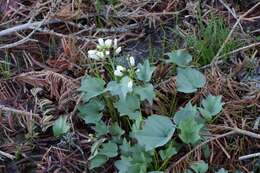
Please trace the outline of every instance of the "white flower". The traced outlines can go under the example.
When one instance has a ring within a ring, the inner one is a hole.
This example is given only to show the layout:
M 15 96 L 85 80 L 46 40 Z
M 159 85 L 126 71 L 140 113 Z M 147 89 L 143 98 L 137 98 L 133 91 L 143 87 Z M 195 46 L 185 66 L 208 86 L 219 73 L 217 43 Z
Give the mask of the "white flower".
M 127 85 L 128 87 L 128 88 L 132 89 L 133 85 L 133 80 L 130 79 Z
M 116 49 L 117 49 L 118 44 L 118 40 L 116 39 L 114 39 L 114 43 L 113 48 Z
M 135 66 L 135 60 L 133 56 L 130 56 L 129 58 L 129 62 L 131 66 Z
M 110 51 L 105 51 L 105 54 L 108 56 L 110 53 Z
M 114 73 L 114 75 L 119 77 L 123 76 L 123 73 L 121 71 L 117 70 L 115 70 Z
M 99 38 L 98 40 L 99 46 L 104 46 L 105 44 L 104 39 L 103 38 Z
M 105 42 L 105 46 L 109 48 L 112 46 L 112 40 L 111 39 L 107 39 Z
M 126 70 L 125 67 L 124 67 L 120 65 L 119 64 L 116 68 L 117 70 L 124 71 Z
M 119 77 L 123 76 L 123 72 L 126 70 L 123 66 L 119 65 L 115 68 L 117 69 L 114 71 L 114 75 Z
M 103 52 L 97 51 L 96 55 L 100 58 L 98 59 L 103 59 L 105 56 Z
M 99 58 L 97 54 L 98 51 L 96 50 L 89 50 L 88 53 L 88 57 L 92 59 L 99 60 Z
M 121 47 L 119 47 L 115 50 L 115 54 L 118 55 L 121 51 Z

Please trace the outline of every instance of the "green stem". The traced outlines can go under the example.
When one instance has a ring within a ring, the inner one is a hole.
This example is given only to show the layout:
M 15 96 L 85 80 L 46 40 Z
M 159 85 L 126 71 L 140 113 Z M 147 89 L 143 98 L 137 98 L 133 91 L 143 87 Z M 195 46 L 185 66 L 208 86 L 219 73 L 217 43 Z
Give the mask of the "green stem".
M 114 107 L 113 104 L 113 102 L 111 98 L 107 97 L 107 95 L 104 95 L 103 97 L 105 101 L 109 111 L 109 113 L 111 117 L 113 122 L 114 122 L 118 121 L 118 117 Z

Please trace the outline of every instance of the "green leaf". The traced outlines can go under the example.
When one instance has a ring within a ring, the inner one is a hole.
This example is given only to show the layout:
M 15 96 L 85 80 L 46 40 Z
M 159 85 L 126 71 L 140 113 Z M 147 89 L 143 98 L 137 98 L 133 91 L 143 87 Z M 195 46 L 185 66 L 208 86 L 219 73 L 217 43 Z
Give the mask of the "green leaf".
M 209 95 L 207 98 L 202 101 L 202 104 L 203 108 L 199 108 L 199 110 L 201 114 L 206 120 L 210 121 L 212 118 L 214 116 L 221 112 L 222 108 L 222 107 L 224 103 L 221 102 L 221 98 L 222 98 L 221 96 L 217 96 Z
M 116 121 L 115 123 L 111 123 L 113 124 L 109 127 L 109 131 L 112 136 L 119 136 L 119 137 L 124 134 L 124 130 L 120 128 L 120 127 Z
M 95 168 L 100 167 L 108 161 L 108 158 L 104 155 L 97 155 L 92 159 L 90 160 L 90 164 L 89 168 L 90 170 Z
M 100 149 L 98 154 L 100 155 L 104 155 L 110 158 L 114 157 L 118 155 L 118 149 L 117 144 L 110 142 L 106 143 L 105 143 L 101 145 L 101 149 Z
M 141 100 L 142 101 L 146 100 L 151 104 L 152 104 L 155 97 L 155 95 L 154 88 L 152 84 L 146 84 L 144 87 L 140 86 L 138 86 L 134 88 L 134 92 L 140 96 Z
M 216 172 L 214 173 L 228 173 L 228 171 L 223 168 L 220 169 Z
M 135 137 L 140 145 L 145 147 L 145 150 L 148 151 L 161 146 L 165 145 L 171 138 L 174 133 L 175 129 L 175 127 L 171 120 L 168 117 L 156 115 L 152 115 L 148 117 L 148 118 L 145 122 L 145 124 L 142 130 L 138 130 L 135 134 Z
M 95 99 L 91 99 L 89 102 L 83 105 L 79 106 L 78 111 L 79 109 L 80 115 L 80 117 L 84 120 L 86 124 L 94 124 L 98 123 L 101 119 L 102 117 L 101 112 L 104 108 L 104 106 L 103 102 L 99 101 Z
M 177 154 L 177 152 L 176 148 L 175 148 L 170 145 L 166 148 L 167 149 L 161 150 L 160 149 L 159 154 L 162 160 L 166 160 L 171 158 L 173 155 Z
M 121 154 L 127 156 L 128 154 L 129 156 L 132 151 L 131 149 L 132 149 L 130 145 L 124 137 L 124 139 L 122 145 L 119 146 Z
M 195 173 L 206 173 L 208 169 L 208 164 L 206 163 L 202 160 L 201 160 L 199 161 L 198 161 L 194 163 L 189 167 L 191 167 L 194 172 L 195 170 Z
M 117 173 L 133 173 L 135 172 L 131 172 L 131 159 L 130 159 L 126 157 L 121 157 L 121 160 L 117 160 L 115 163 L 116 168 L 120 171 Z
M 133 91 L 133 90 L 132 86 L 129 86 L 129 83 L 132 82 L 132 79 L 127 76 L 126 76 L 122 78 L 119 83 L 115 81 L 112 81 L 108 83 L 106 90 L 112 92 L 110 93 L 114 96 L 119 96 L 119 98 L 124 100 L 126 97 L 128 92 L 129 93 Z
M 52 126 L 54 136 L 57 137 L 59 137 L 64 134 L 68 132 L 70 128 L 70 126 L 67 122 L 67 117 L 63 116 L 61 116 L 56 120 L 55 121 L 53 127 Z
M 103 144 L 106 139 L 105 138 L 101 138 L 97 140 L 92 144 L 91 148 L 90 152 L 91 150 L 91 156 L 90 154 L 89 160 L 93 159 L 98 153 L 98 151 L 99 147 Z
M 179 125 L 180 123 L 180 122 L 184 121 L 188 118 L 190 117 L 194 117 L 194 118 L 198 117 L 198 113 L 197 108 L 196 106 L 192 106 L 191 102 L 189 102 L 184 106 L 186 107 L 179 108 L 181 109 L 177 112 L 175 114 L 173 119 L 176 125 Z
M 203 126 L 202 124 L 198 124 L 193 117 L 191 117 L 185 120 L 186 121 L 181 121 L 179 125 L 179 129 L 181 130 L 181 134 L 180 132 L 179 136 L 184 143 L 189 144 L 193 144 L 195 143 L 201 138 L 199 133 L 201 129 Z
M 143 162 L 137 162 L 133 159 L 129 157 L 127 157 L 121 156 L 121 160 L 116 161 L 115 164 L 116 167 L 119 171 L 119 173 L 146 173 L 147 171 L 147 163 Z
M 138 96 L 128 95 L 127 95 L 126 99 L 119 99 L 119 101 L 115 103 L 115 106 L 118 110 L 120 114 L 120 116 L 129 116 L 129 118 L 133 120 L 139 117 L 137 116 L 140 115 L 140 102 Z
M 169 58 L 170 59 L 166 61 L 169 63 L 173 63 L 181 67 L 185 67 L 189 66 L 192 60 L 192 56 L 185 50 L 178 50 L 176 51 L 175 51 L 168 53 L 167 54 Z
M 96 134 L 98 137 L 101 136 L 106 135 L 109 131 L 109 130 L 106 124 L 102 121 L 101 121 L 97 123 L 96 122 L 94 129 L 96 133 Z
M 120 146 L 121 156 L 121 160 L 116 161 L 115 165 L 119 171 L 121 173 L 146 173 L 148 165 L 152 162 L 152 158 L 150 153 L 144 151 L 144 148 L 137 144 L 131 147 L 130 146 L 126 140 L 124 140 L 123 145 Z
M 198 88 L 202 88 L 205 85 L 206 81 L 205 77 L 202 73 L 195 69 L 191 68 L 177 68 L 177 77 L 176 81 L 177 91 L 179 91 L 185 93 L 191 93 L 196 92 Z
M 154 73 L 155 67 L 153 66 L 151 66 L 148 60 L 145 60 L 143 64 L 144 65 L 138 64 L 138 69 L 139 69 L 136 73 L 138 79 L 145 82 L 149 82 L 151 79 L 153 71 Z
M 104 91 L 104 89 L 105 81 L 99 78 L 88 76 L 84 78 L 83 79 L 81 82 L 81 86 L 78 90 L 84 92 L 84 97 L 82 98 L 86 101 L 88 101 L 92 98 L 97 96 L 103 93 Z
M 140 152 L 140 146 L 139 148 L 136 144 L 135 146 L 137 146 L 132 148 L 133 150 L 132 156 L 133 158 L 133 162 L 135 163 L 139 163 L 147 165 L 148 164 L 152 162 L 152 159 L 150 153 L 143 151 L 143 148 Z

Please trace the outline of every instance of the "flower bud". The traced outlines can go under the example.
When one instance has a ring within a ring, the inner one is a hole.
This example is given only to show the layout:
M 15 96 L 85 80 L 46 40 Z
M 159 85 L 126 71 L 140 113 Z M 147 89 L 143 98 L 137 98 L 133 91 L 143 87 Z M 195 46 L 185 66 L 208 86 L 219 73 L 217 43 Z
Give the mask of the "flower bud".
M 135 66 L 135 60 L 133 56 L 130 56 L 129 58 L 129 62 L 131 66 Z
M 99 38 L 98 41 L 98 42 L 100 46 L 104 46 L 105 44 L 104 39 L 103 38 Z
M 121 47 L 119 47 L 115 50 L 115 54 L 118 55 L 121 51 Z

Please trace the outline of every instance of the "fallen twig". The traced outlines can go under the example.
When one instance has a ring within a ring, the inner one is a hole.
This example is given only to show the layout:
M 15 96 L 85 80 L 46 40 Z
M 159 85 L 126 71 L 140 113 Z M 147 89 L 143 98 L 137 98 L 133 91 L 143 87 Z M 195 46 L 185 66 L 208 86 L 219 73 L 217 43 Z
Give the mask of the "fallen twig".
M 239 160 L 243 160 L 252 158 L 257 157 L 259 157 L 260 156 L 260 152 L 258 153 L 256 153 L 243 156 L 239 157 Z
M 8 153 L 4 152 L 0 150 L 0 155 L 1 155 L 7 158 L 12 160 L 15 159 L 15 156 L 12 155 Z

